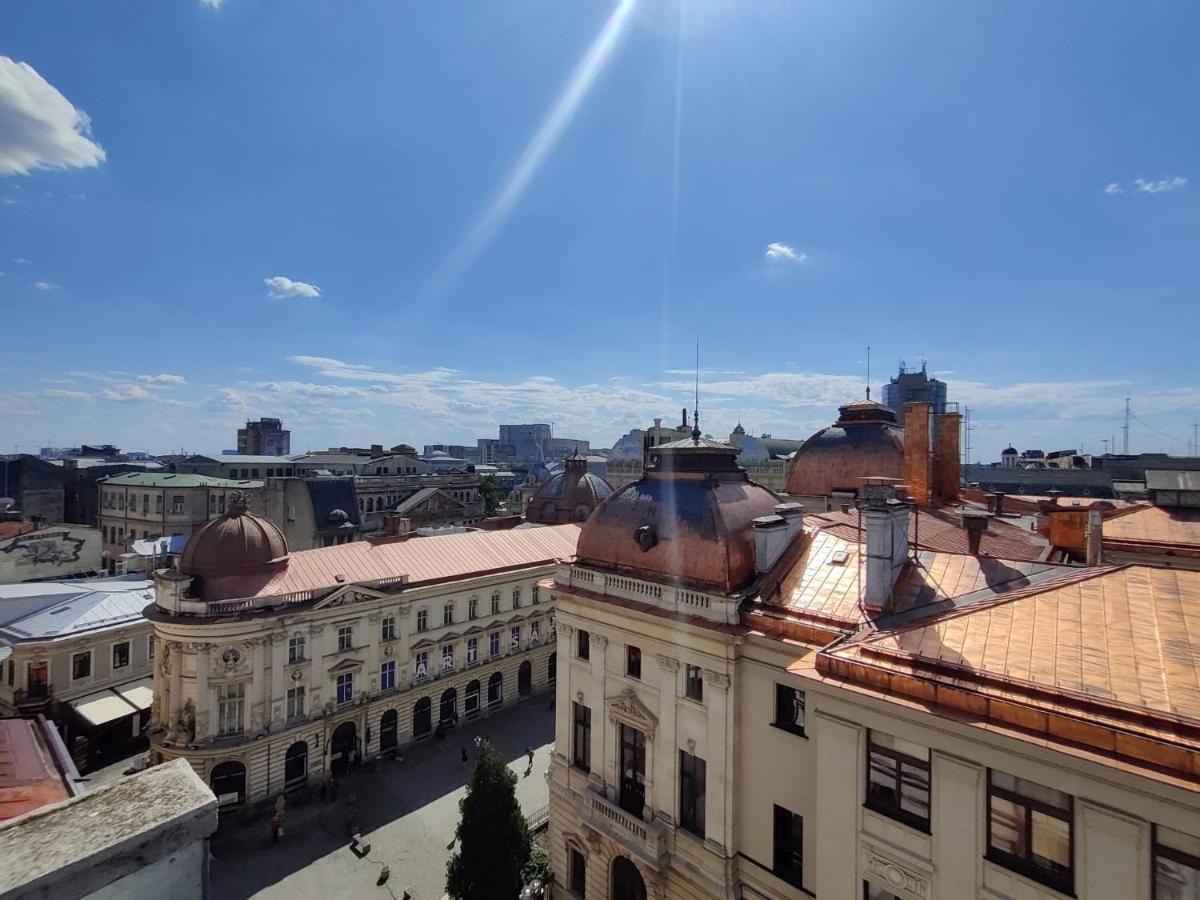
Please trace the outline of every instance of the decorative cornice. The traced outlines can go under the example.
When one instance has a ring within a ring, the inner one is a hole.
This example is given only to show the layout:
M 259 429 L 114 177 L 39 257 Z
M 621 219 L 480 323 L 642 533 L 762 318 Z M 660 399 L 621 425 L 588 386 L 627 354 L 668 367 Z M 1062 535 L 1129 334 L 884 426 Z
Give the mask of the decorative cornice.
M 679 668 L 680 660 L 660 654 L 656 656 L 656 660 L 661 668 L 667 671 L 673 672 L 677 672 Z

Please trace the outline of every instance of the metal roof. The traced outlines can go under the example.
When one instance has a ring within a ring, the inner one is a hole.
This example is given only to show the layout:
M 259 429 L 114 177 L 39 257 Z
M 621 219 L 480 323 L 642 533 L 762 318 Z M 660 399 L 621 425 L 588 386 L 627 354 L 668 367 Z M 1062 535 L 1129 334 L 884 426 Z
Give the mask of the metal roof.
M 0 635 L 12 643 L 47 640 L 107 628 L 125 625 L 142 619 L 142 610 L 155 599 L 152 582 L 141 578 L 123 578 L 8 585 L 0 586 Z
M 210 461 L 215 463 L 244 464 L 279 465 L 280 463 L 287 464 L 293 462 L 294 457 L 286 456 L 258 455 L 226 454 L 197 454 L 180 461 L 186 463 L 202 461 Z
M 162 473 L 128 472 L 100 479 L 100 483 L 112 486 L 180 488 L 211 487 L 218 488 L 261 488 L 264 482 L 255 480 L 235 480 L 194 474 Z
M 1148 490 L 1171 490 L 1200 491 L 1200 471 L 1149 470 L 1145 471 L 1145 485 Z

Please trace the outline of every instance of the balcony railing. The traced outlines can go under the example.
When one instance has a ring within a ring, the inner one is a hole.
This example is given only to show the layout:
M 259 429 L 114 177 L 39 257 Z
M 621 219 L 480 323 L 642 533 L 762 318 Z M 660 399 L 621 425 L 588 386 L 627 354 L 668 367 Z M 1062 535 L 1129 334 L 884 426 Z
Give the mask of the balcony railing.
M 600 792 L 590 788 L 584 792 L 583 818 L 593 827 L 605 833 L 652 865 L 658 866 L 666 855 L 666 827 L 663 822 L 645 820 L 629 812 Z
M 609 574 L 567 563 L 558 565 L 555 577 L 556 586 L 561 589 L 569 589 L 574 586 L 590 592 L 649 604 L 676 613 L 704 618 L 729 624 L 738 622 L 738 600 L 725 595 L 693 590 L 679 586 L 659 584 L 625 576 Z

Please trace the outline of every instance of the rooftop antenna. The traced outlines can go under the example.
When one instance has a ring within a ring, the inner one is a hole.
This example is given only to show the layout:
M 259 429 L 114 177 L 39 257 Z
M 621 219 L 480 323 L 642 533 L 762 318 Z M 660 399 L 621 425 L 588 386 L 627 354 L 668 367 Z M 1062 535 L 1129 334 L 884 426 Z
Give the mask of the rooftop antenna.
M 1125 413 L 1124 424 L 1122 429 L 1123 433 L 1123 454 L 1127 455 L 1129 452 L 1129 439 L 1130 417 L 1131 413 L 1130 406 L 1130 399 L 1128 396 L 1125 400 Z
M 696 343 L 695 390 L 692 434 L 693 442 L 698 444 L 701 434 L 699 427 L 698 396 L 699 398 L 699 337 L 697 332 Z
M 869 344 L 866 348 L 866 368 L 867 372 L 866 395 L 866 399 L 870 401 L 870 354 L 871 348 Z

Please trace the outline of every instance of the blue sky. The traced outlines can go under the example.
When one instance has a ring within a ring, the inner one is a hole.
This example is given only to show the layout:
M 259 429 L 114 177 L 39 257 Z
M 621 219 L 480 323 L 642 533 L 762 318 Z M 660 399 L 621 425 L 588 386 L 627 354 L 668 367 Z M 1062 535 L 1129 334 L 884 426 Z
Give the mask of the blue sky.
M 1200 410 L 1195 337 L 1200 274 L 1200 7 L 1183 3 L 1008 3 L 612 2 L 415 3 L 246 0 L 0 3 L 0 309 L 6 329 L 0 431 L 3 450 L 96 441 L 155 451 L 229 448 L 239 419 L 278 414 L 293 431 L 293 446 L 474 440 L 506 421 L 554 421 L 557 433 L 606 444 L 656 415 L 673 420 L 690 397 L 695 335 L 701 342 L 703 428 L 723 435 L 740 419 L 750 431 L 804 438 L 863 391 L 865 345 L 872 345 L 875 390 L 900 360 L 927 360 L 974 415 L 977 456 L 994 457 L 1005 444 L 1097 450 L 1120 428 L 1125 395 L 1134 398 L 1131 449 L 1185 452 Z

